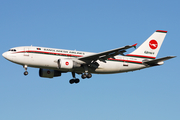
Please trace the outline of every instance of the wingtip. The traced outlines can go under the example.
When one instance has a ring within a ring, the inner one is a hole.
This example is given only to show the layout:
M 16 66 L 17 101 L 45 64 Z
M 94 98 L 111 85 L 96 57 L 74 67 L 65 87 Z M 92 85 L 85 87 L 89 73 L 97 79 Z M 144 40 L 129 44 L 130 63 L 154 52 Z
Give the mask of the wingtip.
M 136 47 L 137 43 L 133 45 L 132 45 L 136 50 Z
M 134 44 L 131 46 L 136 46 L 137 44 L 138 43 Z

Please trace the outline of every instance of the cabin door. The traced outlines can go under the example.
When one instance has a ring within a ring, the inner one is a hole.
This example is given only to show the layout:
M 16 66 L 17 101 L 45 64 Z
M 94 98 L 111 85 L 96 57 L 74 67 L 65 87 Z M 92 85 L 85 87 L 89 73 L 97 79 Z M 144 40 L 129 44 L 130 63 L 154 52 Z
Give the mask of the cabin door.
M 29 56 L 29 48 L 24 48 L 24 56 Z

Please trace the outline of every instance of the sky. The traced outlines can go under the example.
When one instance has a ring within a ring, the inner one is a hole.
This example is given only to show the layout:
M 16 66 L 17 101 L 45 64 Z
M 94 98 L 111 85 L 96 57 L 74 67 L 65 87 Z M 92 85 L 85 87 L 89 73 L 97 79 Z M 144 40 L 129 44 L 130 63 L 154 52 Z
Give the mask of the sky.
M 132 72 L 116 74 L 102 75 L 93 74 L 92 78 L 83 80 L 78 84 L 69 85 L 69 80 L 72 78 L 71 73 L 62 74 L 62 76 L 51 79 L 38 77 L 39 68 L 28 68 L 29 76 L 23 76 L 24 70 L 22 66 L 9 62 L 1 56 L 0 61 L 1 65 L 0 70 L 1 74 L 0 78 L 0 120 L 47 120 L 51 119 L 56 120 L 144 120 L 180 120 L 180 82 L 179 71 L 180 65 L 179 52 L 180 36 L 179 32 L 180 24 L 180 0 L 153 0 L 149 1 L 139 0 L 134 1 L 130 0 L 123 1 L 117 0 L 0 0 L 0 52 L 1 54 L 13 47 L 24 46 L 38 46 L 83 51 L 96 52 L 96 53 L 132 44 L 138 43 L 137 47 L 147 39 L 151 34 L 157 30 L 167 30 L 168 32 L 157 58 L 175 55 L 177 57 L 167 61 L 162 66 L 154 67 Z M 135 50 L 132 48 L 126 52 L 129 53 Z M 78 78 L 82 77 L 78 74 Z

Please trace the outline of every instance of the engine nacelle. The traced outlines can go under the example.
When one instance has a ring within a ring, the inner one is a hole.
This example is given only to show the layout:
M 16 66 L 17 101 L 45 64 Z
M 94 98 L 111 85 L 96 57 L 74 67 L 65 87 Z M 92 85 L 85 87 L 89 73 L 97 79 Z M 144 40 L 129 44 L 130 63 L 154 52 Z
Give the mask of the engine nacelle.
M 56 70 L 46 69 L 41 69 L 40 67 L 39 71 L 39 75 L 40 77 L 51 78 L 59 76 L 61 76 L 61 72 Z
M 81 64 L 77 64 L 79 63 L 72 61 L 74 60 L 68 59 L 58 59 L 58 68 L 61 69 L 70 69 L 74 68 L 81 67 Z

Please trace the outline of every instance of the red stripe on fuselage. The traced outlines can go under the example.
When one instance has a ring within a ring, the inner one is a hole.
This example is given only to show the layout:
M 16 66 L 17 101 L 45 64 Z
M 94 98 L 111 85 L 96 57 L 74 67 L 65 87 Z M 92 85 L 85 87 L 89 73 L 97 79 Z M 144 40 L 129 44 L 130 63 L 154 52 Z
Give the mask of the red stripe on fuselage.
M 156 57 L 149 56 L 139 55 L 128 54 L 125 56 L 135 57 L 139 57 L 146 58 L 155 59 Z
M 70 56 L 75 57 L 84 57 L 81 55 L 68 54 L 60 53 L 51 52 L 39 51 L 30 50 L 26 51 L 19 51 L 15 53 L 36 53 L 50 55 L 58 55 L 67 56 L 72 57 Z M 108 58 L 108 60 L 117 61 L 128 62 L 142 64 L 142 62 L 140 61 L 134 61 L 130 60 L 118 59 Z M 129 54 L 130 55 L 125 55 L 128 56 L 133 56 Z
M 117 61 L 128 62 L 141 64 L 143 63 L 140 61 L 135 61 L 129 60 L 117 59 L 110 58 L 107 60 Z
M 45 54 L 58 55 L 67 56 L 78 57 L 82 57 L 82 55 L 77 55 L 69 54 L 59 53 L 51 52 L 39 51 L 30 50 L 26 51 L 20 51 L 15 53 L 36 53 Z

